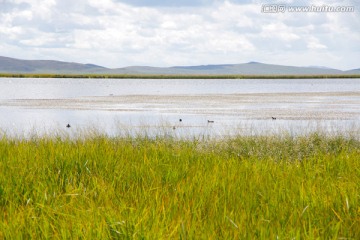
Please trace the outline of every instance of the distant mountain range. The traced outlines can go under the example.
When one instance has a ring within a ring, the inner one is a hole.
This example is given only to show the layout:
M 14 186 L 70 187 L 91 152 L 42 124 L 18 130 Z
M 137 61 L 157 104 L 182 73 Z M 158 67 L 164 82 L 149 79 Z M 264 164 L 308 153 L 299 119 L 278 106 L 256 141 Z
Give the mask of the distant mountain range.
M 254 62 L 239 64 L 206 65 L 196 66 L 177 66 L 164 68 L 145 66 L 135 66 L 120 68 L 116 68 L 112 69 L 92 64 L 85 64 L 48 60 L 23 60 L 0 56 L 0 73 L 31 73 L 35 74 L 39 73 L 60 74 L 162 74 L 181 75 L 179 74 L 194 75 L 202 74 L 211 75 L 225 75 L 229 74 L 250 75 L 293 75 L 340 74 L 360 74 L 360 68 L 351 70 L 345 71 L 323 67 L 312 66 L 306 67 L 300 67 L 277 65 Z

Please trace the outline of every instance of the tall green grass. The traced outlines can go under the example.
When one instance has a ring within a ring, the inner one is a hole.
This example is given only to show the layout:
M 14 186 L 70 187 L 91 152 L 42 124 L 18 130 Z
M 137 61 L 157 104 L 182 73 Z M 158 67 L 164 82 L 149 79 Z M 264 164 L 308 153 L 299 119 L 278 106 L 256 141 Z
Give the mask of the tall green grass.
M 0 140 L 0 238 L 13 239 L 164 239 L 360 239 L 360 143 L 358 138 L 313 134 L 309 136 L 292 137 L 288 136 L 240 136 L 219 140 L 184 140 L 161 137 L 157 138 L 137 137 L 112 138 L 100 135 L 81 139 L 63 139 L 59 137 L 35 137 L 31 139 L 16 139 L 4 137 Z

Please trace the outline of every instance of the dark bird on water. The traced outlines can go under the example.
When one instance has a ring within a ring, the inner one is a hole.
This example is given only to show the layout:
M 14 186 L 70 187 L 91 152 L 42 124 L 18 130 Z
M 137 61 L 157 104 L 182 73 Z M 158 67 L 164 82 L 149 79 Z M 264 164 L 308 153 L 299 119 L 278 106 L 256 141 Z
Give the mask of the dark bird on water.
M 182 122 L 182 119 L 179 119 L 179 122 Z
M 212 120 L 208 120 L 208 123 L 214 123 L 214 121 Z
M 69 128 L 71 127 L 70 124 L 67 124 L 66 127 Z
M 276 120 L 276 117 L 272 117 L 272 120 Z

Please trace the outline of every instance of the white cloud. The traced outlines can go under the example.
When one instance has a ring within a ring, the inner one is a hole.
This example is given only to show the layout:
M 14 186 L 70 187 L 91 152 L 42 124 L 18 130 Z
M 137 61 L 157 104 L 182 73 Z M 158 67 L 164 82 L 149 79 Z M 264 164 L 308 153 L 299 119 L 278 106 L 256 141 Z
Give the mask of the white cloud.
M 107 0 L 98 1 L 94 0 L 53 0 L 49 1 L 33 0 L 7 1 L 6 10 L 0 11 L 0 54 L 12 57 L 32 59 L 40 58 L 93 63 L 110 67 L 118 67 L 132 65 L 147 65 L 162 66 L 248 62 L 257 61 L 270 63 L 302 65 L 325 65 L 330 67 L 347 68 L 359 67 L 356 61 L 360 54 L 360 19 L 357 13 L 300 13 L 267 14 L 261 13 L 261 4 L 249 4 L 260 0 L 232 1 L 208 1 L 186 2 L 174 1 L 169 5 L 158 7 L 162 1 L 150 5 L 138 0 L 134 7 L 127 2 Z M 180 8 L 175 6 L 187 6 Z
M 310 49 L 325 49 L 328 48 L 324 45 L 320 43 L 319 39 L 318 39 L 314 37 L 309 37 L 307 40 L 307 47 Z

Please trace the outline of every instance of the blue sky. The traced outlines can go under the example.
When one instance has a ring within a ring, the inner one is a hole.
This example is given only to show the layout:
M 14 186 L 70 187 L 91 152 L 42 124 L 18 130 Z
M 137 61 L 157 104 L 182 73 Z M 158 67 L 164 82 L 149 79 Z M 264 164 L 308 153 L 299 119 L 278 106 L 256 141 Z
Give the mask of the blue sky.
M 209 64 L 242 63 L 252 61 L 277 64 L 300 66 L 324 66 L 342 69 L 360 68 L 360 27 L 359 2 L 355 0 L 236 0 L 171 0 L 167 1 L 121 0 L 0 0 L 0 55 L 25 59 L 51 59 L 74 62 L 92 63 L 108 67 L 121 67 L 135 65 L 168 66 Z M 322 12 L 318 13 L 262 13 L 262 5 L 280 3 L 289 6 L 320 6 L 324 5 L 335 6 L 355 6 L 355 12 L 339 13 Z

